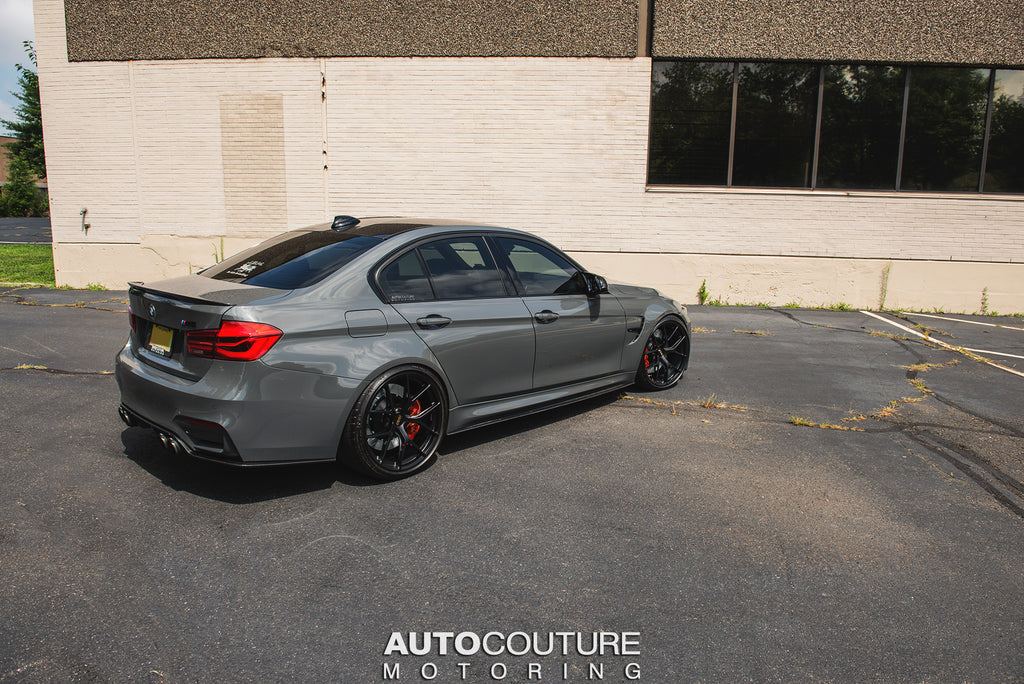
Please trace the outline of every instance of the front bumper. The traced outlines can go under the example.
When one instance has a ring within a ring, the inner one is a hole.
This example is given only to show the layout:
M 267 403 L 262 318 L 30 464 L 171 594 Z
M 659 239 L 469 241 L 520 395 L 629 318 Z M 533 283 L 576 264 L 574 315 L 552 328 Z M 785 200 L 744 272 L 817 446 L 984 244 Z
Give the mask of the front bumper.
M 186 380 L 143 363 L 126 344 L 116 358 L 115 375 L 121 394 L 119 413 L 126 423 L 154 429 L 168 445 L 194 456 L 237 465 L 262 465 L 332 460 L 336 458 L 342 431 L 359 389 L 359 381 L 335 376 L 275 368 L 259 362 L 216 362 L 199 381 Z

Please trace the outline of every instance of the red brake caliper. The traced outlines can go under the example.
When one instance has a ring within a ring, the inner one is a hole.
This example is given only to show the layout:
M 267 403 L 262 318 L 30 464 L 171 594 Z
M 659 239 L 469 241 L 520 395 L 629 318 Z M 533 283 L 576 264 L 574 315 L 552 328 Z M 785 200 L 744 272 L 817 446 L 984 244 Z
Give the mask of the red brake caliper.
M 406 433 L 410 440 L 414 439 L 420 429 L 420 425 L 409 421 L 406 425 Z M 415 400 L 410 407 L 409 412 L 410 417 L 418 415 L 422 409 L 419 400 Z

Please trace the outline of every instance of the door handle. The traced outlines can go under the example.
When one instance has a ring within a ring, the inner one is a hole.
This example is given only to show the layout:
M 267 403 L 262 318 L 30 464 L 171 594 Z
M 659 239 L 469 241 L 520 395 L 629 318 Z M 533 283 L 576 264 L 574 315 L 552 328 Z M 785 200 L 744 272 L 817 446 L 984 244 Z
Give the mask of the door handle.
M 439 329 L 451 323 L 453 319 L 436 314 L 432 314 L 427 316 L 419 318 L 416 321 L 417 325 L 424 329 Z
M 534 317 L 538 322 L 543 323 L 551 323 L 559 318 L 558 314 L 549 310 L 545 310 L 535 314 Z

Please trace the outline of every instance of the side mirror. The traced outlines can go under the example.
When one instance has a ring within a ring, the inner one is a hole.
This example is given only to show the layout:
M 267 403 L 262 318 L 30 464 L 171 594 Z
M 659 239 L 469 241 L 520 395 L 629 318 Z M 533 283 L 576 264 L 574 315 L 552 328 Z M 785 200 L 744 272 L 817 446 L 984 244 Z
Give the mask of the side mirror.
M 584 272 L 583 276 L 586 286 L 586 293 L 588 297 L 593 297 L 608 292 L 608 287 L 606 279 L 600 276 L 590 273 Z

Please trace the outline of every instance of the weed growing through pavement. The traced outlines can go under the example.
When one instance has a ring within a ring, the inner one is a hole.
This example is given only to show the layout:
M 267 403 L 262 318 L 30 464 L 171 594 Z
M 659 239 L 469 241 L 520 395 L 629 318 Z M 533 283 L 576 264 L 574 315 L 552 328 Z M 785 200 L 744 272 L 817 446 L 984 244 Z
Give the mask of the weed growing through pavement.
M 934 392 L 927 387 L 923 381 L 917 378 L 908 378 L 908 382 L 921 392 L 927 394 L 934 394 Z
M 861 428 L 831 424 L 814 422 L 802 417 L 794 416 L 790 416 L 789 422 L 794 425 L 810 427 L 821 429 L 826 429 L 844 431 L 866 431 Z
M 913 327 L 927 337 L 932 337 L 937 334 L 953 339 L 955 339 L 955 336 L 942 330 L 915 323 Z M 906 317 L 900 316 L 901 319 Z
M 699 305 L 704 305 L 709 298 L 710 294 L 706 286 L 706 278 L 702 283 L 697 293 Z
M 911 365 L 899 366 L 903 369 L 914 372 L 925 372 L 935 368 L 947 367 L 959 364 L 959 360 L 952 360 L 945 363 L 933 363 L 923 362 Z
M 718 401 L 716 395 L 712 394 L 705 399 L 698 398 L 694 401 L 682 401 L 662 402 L 644 397 L 640 397 L 624 394 L 620 398 L 672 409 L 674 415 L 676 407 L 687 406 L 711 409 L 721 409 L 739 411 L 746 411 L 747 407 L 739 405 L 733 405 Z

